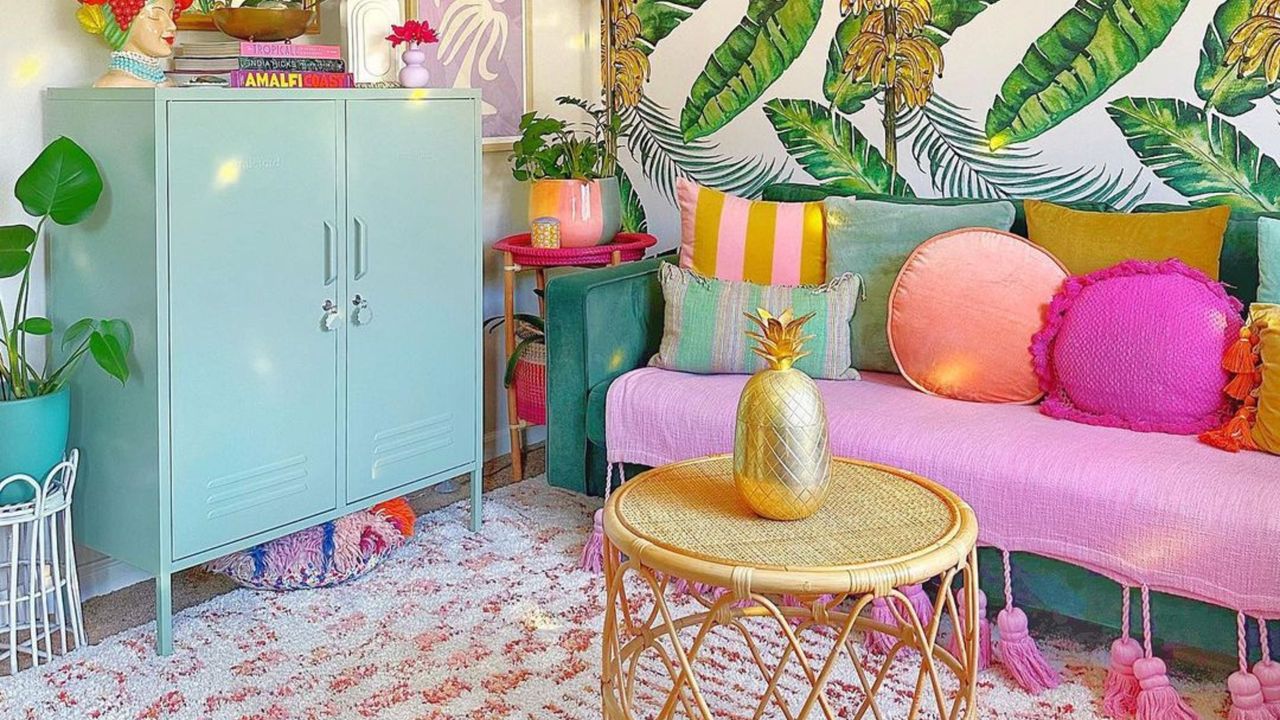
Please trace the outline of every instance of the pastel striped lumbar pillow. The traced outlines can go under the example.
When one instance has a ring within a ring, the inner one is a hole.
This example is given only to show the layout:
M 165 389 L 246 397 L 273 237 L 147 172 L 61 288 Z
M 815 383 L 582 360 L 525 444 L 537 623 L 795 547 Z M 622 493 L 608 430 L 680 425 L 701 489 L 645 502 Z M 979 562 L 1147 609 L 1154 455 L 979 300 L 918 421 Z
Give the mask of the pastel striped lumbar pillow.
M 743 314 L 762 308 L 776 315 L 790 307 L 797 316 L 813 313 L 814 317 L 805 325 L 805 334 L 814 336 L 804 344 L 809 355 L 797 361 L 795 367 L 817 379 L 858 379 L 858 372 L 852 367 L 851 322 L 859 299 L 861 278 L 852 274 L 845 274 L 824 285 L 791 287 L 724 281 L 706 278 L 670 263 L 662 263 L 658 273 L 665 302 L 663 335 L 658 353 L 650 359 L 650 366 L 698 374 L 750 374 L 763 369 L 766 362 L 752 352 L 746 331 L 753 328 Z
M 785 285 L 820 284 L 826 280 L 826 247 L 823 203 L 784 203 L 749 200 L 737 197 L 681 179 L 677 184 L 677 198 L 681 214 L 682 234 L 680 266 L 693 270 L 703 276 L 732 281 L 744 281 L 767 285 Z

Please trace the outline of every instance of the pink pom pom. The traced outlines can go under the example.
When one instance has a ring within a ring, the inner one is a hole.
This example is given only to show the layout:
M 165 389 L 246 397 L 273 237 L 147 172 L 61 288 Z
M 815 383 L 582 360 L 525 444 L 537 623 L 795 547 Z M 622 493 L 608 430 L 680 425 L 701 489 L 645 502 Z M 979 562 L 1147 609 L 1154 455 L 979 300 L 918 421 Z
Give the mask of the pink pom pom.
M 603 550 L 604 536 L 602 520 L 603 516 L 603 509 L 595 511 L 592 531 L 582 551 L 579 564 L 579 568 L 595 573 L 601 573 L 603 569 Z
M 1140 687 L 1133 670 L 1134 663 L 1143 657 L 1143 649 L 1137 641 L 1131 638 L 1121 638 L 1114 641 L 1111 646 L 1110 665 L 1104 686 L 1104 711 L 1107 716 L 1116 720 L 1132 717 L 1136 712 L 1137 699 Z
M 1134 673 L 1140 684 L 1140 690 L 1137 701 L 1136 716 L 1137 720 L 1200 720 L 1198 715 L 1184 702 L 1169 682 L 1165 663 L 1155 656 L 1140 659 L 1134 663 Z
M 998 614 L 997 622 L 1000 633 L 998 648 L 1001 662 L 1014 680 L 1023 688 L 1029 692 L 1034 693 L 1057 687 L 1061 682 L 1061 677 L 1046 661 L 1033 638 L 1029 634 L 1027 617 L 1023 611 L 1015 607 L 1007 607 Z

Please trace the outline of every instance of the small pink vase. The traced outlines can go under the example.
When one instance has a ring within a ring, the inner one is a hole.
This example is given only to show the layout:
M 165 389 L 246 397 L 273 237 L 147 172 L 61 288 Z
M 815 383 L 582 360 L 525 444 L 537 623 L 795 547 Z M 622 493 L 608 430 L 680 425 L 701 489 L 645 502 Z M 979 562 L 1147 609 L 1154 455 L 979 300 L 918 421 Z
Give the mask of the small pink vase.
M 411 43 L 402 55 L 405 66 L 399 73 L 399 82 L 402 87 L 411 88 L 422 88 L 427 87 L 431 75 L 425 65 L 428 56 L 420 43 Z

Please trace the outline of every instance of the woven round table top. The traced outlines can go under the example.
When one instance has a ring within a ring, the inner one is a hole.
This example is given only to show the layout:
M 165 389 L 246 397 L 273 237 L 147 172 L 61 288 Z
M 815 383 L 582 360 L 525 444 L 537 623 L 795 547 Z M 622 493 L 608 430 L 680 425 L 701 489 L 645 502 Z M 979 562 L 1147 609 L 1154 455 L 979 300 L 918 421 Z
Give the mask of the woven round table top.
M 977 541 L 977 522 L 971 509 L 959 497 L 930 480 L 890 467 L 837 458 L 832 461 L 832 489 L 825 504 L 815 515 L 799 521 L 781 522 L 758 517 L 739 497 L 734 484 L 731 456 L 723 455 L 667 465 L 646 472 L 624 484 L 608 501 L 604 519 L 605 534 L 621 552 L 656 570 L 695 580 L 725 586 L 743 581 L 743 570 L 748 570 L 754 592 L 795 593 L 885 592 L 892 587 L 922 582 L 964 562 Z

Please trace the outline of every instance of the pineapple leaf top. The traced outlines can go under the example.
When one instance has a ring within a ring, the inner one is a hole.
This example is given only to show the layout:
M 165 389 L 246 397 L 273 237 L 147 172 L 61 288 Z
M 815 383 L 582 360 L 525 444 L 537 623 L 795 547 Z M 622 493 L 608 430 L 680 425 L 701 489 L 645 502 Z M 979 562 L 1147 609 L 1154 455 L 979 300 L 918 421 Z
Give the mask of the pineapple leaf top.
M 803 351 L 803 344 L 814 337 L 810 335 L 801 335 L 802 327 L 815 316 L 812 312 L 797 318 L 790 307 L 776 317 L 763 308 L 758 308 L 755 314 L 745 313 L 743 314 L 759 328 L 759 332 L 747 332 L 746 335 L 758 344 L 751 349 L 754 353 L 766 360 L 771 370 L 789 370 L 795 362 L 810 354 Z

